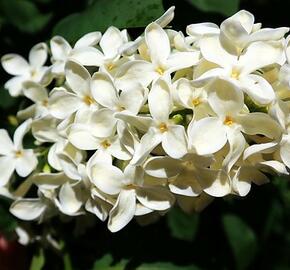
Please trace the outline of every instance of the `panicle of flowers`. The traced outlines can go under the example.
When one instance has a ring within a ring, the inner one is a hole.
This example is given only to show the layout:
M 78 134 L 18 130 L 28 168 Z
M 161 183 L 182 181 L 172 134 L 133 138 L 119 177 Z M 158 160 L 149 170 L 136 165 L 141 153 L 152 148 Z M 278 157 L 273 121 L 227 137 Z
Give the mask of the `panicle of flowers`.
M 249 193 L 252 183 L 259 185 L 269 182 L 269 174 L 288 174 L 290 166 L 290 53 L 289 38 L 284 38 L 289 28 L 262 28 L 261 24 L 255 22 L 252 14 L 243 9 L 221 23 L 220 27 L 212 23 L 190 24 L 186 29 L 186 34 L 166 27 L 173 20 L 174 10 L 173 6 L 161 17 L 147 26 L 143 34 L 135 40 L 131 40 L 126 29 L 120 30 L 112 26 L 103 33 L 97 32 L 87 33 L 72 46 L 62 37 L 54 36 L 48 45 L 41 43 L 34 46 L 29 53 L 29 61 L 16 54 L 3 55 L 1 62 L 3 67 L 13 77 L 4 85 L 12 96 L 21 96 L 31 105 L 17 112 L 17 117 L 24 122 L 15 130 L 13 142 L 5 129 L 0 130 L 0 192 L 14 200 L 10 210 L 19 219 L 43 222 L 57 215 L 73 216 L 91 214 L 106 222 L 111 232 L 119 231 L 135 217 L 150 222 L 166 212 L 176 203 L 185 211 L 200 211 L 216 197 L 223 197 L 228 195 L 245 196 Z M 34 141 L 34 147 L 23 147 L 23 138 L 29 131 Z

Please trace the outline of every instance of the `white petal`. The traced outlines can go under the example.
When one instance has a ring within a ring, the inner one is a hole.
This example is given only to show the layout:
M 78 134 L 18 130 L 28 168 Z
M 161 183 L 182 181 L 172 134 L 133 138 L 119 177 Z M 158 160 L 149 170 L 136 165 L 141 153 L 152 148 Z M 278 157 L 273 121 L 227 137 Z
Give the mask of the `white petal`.
M 155 157 L 149 158 L 145 164 L 144 163 L 144 168 L 145 172 L 151 176 L 159 178 L 169 178 L 175 176 L 180 173 L 181 170 L 183 169 L 181 164 L 180 161 L 166 156 L 158 156 L 160 157 Z
M 180 125 L 173 125 L 175 126 L 170 126 L 168 131 L 164 133 L 162 140 L 162 146 L 164 150 L 170 157 L 178 159 L 182 157 L 188 152 L 187 147 L 187 141 L 184 127 Z
M 1 62 L 2 66 L 6 72 L 12 75 L 23 75 L 29 72 L 30 68 L 28 63 L 22 56 L 15 54 L 7 54 L 3 56 L 2 55 Z
M 170 73 L 178 70 L 190 67 L 195 65 L 199 62 L 200 58 L 200 53 L 198 52 L 174 52 L 176 53 L 172 53 L 167 60 L 166 64 L 167 66 L 170 71 Z
M 60 189 L 59 194 L 59 207 L 62 212 L 68 215 L 70 215 L 74 214 L 79 210 L 82 205 L 82 203 L 79 199 L 77 195 L 75 190 L 73 189 L 69 183 L 65 183 Z
M 148 156 L 153 149 L 161 142 L 162 138 L 162 136 L 154 131 L 153 129 L 149 129 L 149 131 L 145 134 L 142 137 L 139 145 L 137 146 L 132 160 L 131 159 L 131 164 L 138 165 L 142 164 Z
M 281 145 L 280 151 L 280 155 L 282 160 L 287 167 L 290 168 L 290 142 L 286 141 L 285 143 Z
M 25 96 L 34 102 L 41 102 L 47 99 L 48 98 L 48 94 L 46 89 L 41 85 L 37 83 L 30 81 L 28 81 L 23 83 L 23 92 Z
M 140 84 L 145 87 L 146 87 L 157 77 L 156 73 L 152 64 L 146 61 L 140 60 L 132 60 L 134 61 L 129 61 L 123 64 L 119 69 L 116 75 L 115 81 L 117 88 L 124 90 L 125 89 L 131 89 L 139 85 Z
M 167 122 L 168 120 L 169 115 L 171 112 L 173 107 L 173 103 L 170 91 L 170 87 L 166 81 L 162 79 L 158 79 L 155 83 L 153 83 L 151 90 L 148 96 L 148 101 L 150 112 L 153 118 L 161 122 Z
M 97 49 L 92 47 L 80 47 L 82 48 L 73 49 L 70 55 L 69 59 L 72 60 L 76 61 L 80 63 L 85 66 L 100 66 L 102 65 L 104 61 L 103 62 L 104 57 L 102 53 Z
M 25 121 L 16 129 L 16 130 L 13 137 L 13 140 L 15 148 L 18 150 L 22 149 L 22 143 L 24 135 L 30 130 L 32 121 L 33 120 L 29 119 Z
M 259 163 L 259 165 L 262 165 L 263 167 L 267 167 L 269 168 L 276 173 L 279 174 L 289 175 L 289 173 L 286 167 L 283 163 L 276 160 L 267 160 L 269 161 L 264 161 Z M 269 181 L 265 182 L 266 183 Z
M 101 221 L 105 221 L 107 219 L 110 207 L 110 205 L 104 201 L 98 198 L 94 198 L 96 199 L 90 199 L 86 202 L 85 207 L 85 208 L 87 211 L 92 213 L 98 217 Z
M 257 144 L 254 144 L 246 148 L 244 152 L 243 157 L 244 160 L 253 155 L 257 153 L 269 153 L 273 152 L 276 147 L 277 147 L 278 143 L 274 141 L 273 142 Z
M 55 36 L 51 39 L 50 44 L 51 52 L 54 59 L 59 60 L 66 60 L 68 56 L 72 49 L 68 42 L 62 37 L 60 36 Z
M 120 31 L 120 30 L 115 27 L 111 26 L 112 27 L 109 27 L 103 35 L 100 42 L 100 45 L 107 59 L 108 58 L 113 58 L 117 56 L 118 54 L 118 50 L 124 42 L 122 35 Z
M 227 142 L 227 138 L 225 128 L 222 122 L 217 119 L 218 118 L 213 117 L 209 117 L 200 120 L 196 122 L 189 126 L 188 131 L 189 142 L 190 142 L 192 146 L 196 149 L 197 154 L 202 155 L 206 155 L 214 153 L 221 149 Z
M 99 72 L 95 72 L 92 78 L 92 93 L 95 100 L 103 106 L 114 110 L 117 106 L 118 106 L 119 102 L 117 94 L 117 91 L 111 79 L 107 74 Z
M 98 44 L 102 36 L 101 32 L 97 31 L 93 32 L 91 32 L 86 34 L 79 39 L 75 44 L 74 48 L 79 48 L 83 47 L 94 46 Z
M 16 201 L 12 204 L 10 208 L 10 212 L 15 216 L 20 219 L 29 221 L 30 220 L 34 220 L 38 218 L 43 214 L 46 209 L 46 205 L 39 199 L 21 199 Z
M 276 97 L 273 89 L 271 85 L 262 77 L 257 75 L 251 74 L 250 75 L 244 76 L 240 78 L 240 80 L 242 87 L 243 91 L 249 95 L 255 102 L 262 105 L 266 105 L 270 103 L 275 100 Z
M 0 129 L 0 154 L 3 155 L 8 155 L 15 150 L 14 145 L 7 131 L 8 130 Z
M 12 97 L 19 96 L 21 94 L 22 88 L 22 84 L 25 79 L 21 76 L 15 76 L 7 81 L 4 86 L 9 92 L 9 93 Z
M 30 150 L 22 150 L 22 156 L 17 158 L 16 160 L 15 167 L 16 171 L 19 176 L 24 177 L 28 176 L 36 167 L 38 163 L 38 161 L 34 153 L 33 154 L 33 150 L 29 149 Z
M 131 159 L 131 155 L 123 145 L 118 137 L 116 137 L 112 142 L 112 143 L 108 149 L 108 150 L 112 155 L 113 156 L 120 160 L 127 160 Z
M 260 134 L 272 139 L 275 138 L 279 138 L 281 134 L 281 128 L 279 124 L 268 115 L 264 113 L 255 112 L 257 113 L 253 113 L 242 115 L 240 115 L 236 117 L 236 121 L 242 126 L 242 131 L 247 134 L 250 135 L 255 135 Z
M 169 209 L 174 203 L 175 202 L 175 198 L 170 192 L 167 188 L 155 186 L 153 187 L 142 186 L 144 187 L 137 188 L 136 191 L 136 196 L 139 202 L 148 208 L 151 209 L 160 211 Z
M 109 164 L 105 163 L 98 163 L 91 167 L 92 171 L 91 172 L 92 179 L 91 179 L 94 184 L 102 191 L 110 195 L 115 195 L 119 193 L 121 189 L 122 185 L 122 181 L 124 181 L 124 176 L 122 171 L 118 168 Z
M 112 135 L 116 127 L 116 120 L 114 117 L 113 112 L 109 109 L 104 108 L 97 111 L 93 113 L 90 119 L 89 124 L 92 129 L 91 130 L 92 134 L 97 137 L 108 137 Z
M 0 178 L 0 187 L 2 187 L 6 185 L 9 181 L 15 169 L 15 161 L 12 157 L 0 156 L 0 169 L 1 173 Z
M 278 40 L 282 39 L 287 32 L 289 31 L 289 28 L 287 27 L 281 27 L 277 28 L 264 28 L 252 33 L 249 38 L 249 42 L 259 41 Z
M 176 7 L 172 6 L 162 14 L 159 18 L 154 21 L 162 27 L 165 27 L 172 21 L 174 17 L 174 12 L 175 8 Z
M 186 29 L 186 33 L 189 35 L 193 36 L 193 37 L 206 35 L 211 34 L 219 34 L 220 31 L 218 26 L 216 24 L 212 23 L 195 23 L 197 24 L 192 24 L 187 26 Z
M 147 132 L 149 128 L 149 127 L 153 125 L 153 121 L 152 118 L 132 115 L 126 113 L 120 112 L 122 113 L 117 113 L 113 116 L 116 116 L 114 117 L 121 120 L 125 122 L 123 123 L 128 123 L 135 127 L 139 130 L 143 132 Z
M 170 44 L 169 39 L 166 33 L 158 24 L 153 22 L 146 27 L 145 32 L 145 37 L 146 43 L 148 47 L 152 62 L 157 65 L 161 65 L 165 62 L 168 57 L 170 53 Z
M 99 146 L 99 140 L 97 140 L 95 136 L 93 136 L 91 131 L 89 130 L 90 126 L 86 125 L 78 124 L 73 124 L 70 129 L 70 132 L 68 138 L 71 143 L 76 147 L 79 149 L 84 150 L 94 150 L 98 148 Z
M 69 85 L 76 94 L 82 97 L 88 95 L 90 92 L 90 82 L 91 78 L 89 73 L 86 68 L 76 62 L 70 60 L 66 63 L 65 67 L 65 71 L 66 79 Z
M 203 170 L 203 174 L 201 174 L 203 181 L 200 183 L 204 185 L 203 189 L 206 193 L 212 196 L 217 197 L 222 197 L 230 193 L 231 191 L 230 180 L 228 175 L 225 171 L 221 170 L 216 171 L 207 169 L 209 170 Z
M 203 56 L 206 60 L 214 63 L 222 67 L 227 68 L 231 66 L 236 62 L 237 58 L 233 55 L 229 54 L 221 45 L 218 36 L 211 36 L 209 37 L 203 38 L 200 42 L 200 46 L 201 52 Z
M 233 84 L 226 80 L 220 79 L 216 79 L 208 86 L 209 92 L 208 101 L 210 105 L 216 114 L 223 117 L 229 115 L 235 115 L 241 111 L 244 105 L 244 99 L 243 92 L 239 89 Z
M 32 47 L 32 48 L 29 53 L 29 62 L 32 67 L 37 68 L 38 68 L 44 65 L 47 59 L 48 51 L 47 45 L 44 43 L 39 43 Z
M 76 95 L 65 90 L 66 89 L 55 89 L 50 93 L 49 104 L 49 110 L 52 116 L 53 116 L 59 119 L 64 119 L 68 117 L 73 113 L 79 109 L 82 103 L 82 102 Z
M 124 227 L 131 221 L 135 214 L 136 209 L 136 205 L 135 190 L 122 190 L 119 195 L 117 201 L 115 205 L 110 212 L 109 217 L 108 223 L 108 227 L 111 232 L 116 232 L 120 230 Z
M 240 56 L 239 60 L 239 64 L 242 68 L 242 74 L 249 74 L 261 68 L 274 64 L 280 64 L 283 57 L 283 48 L 281 42 L 255 42 L 250 44 L 245 53 Z

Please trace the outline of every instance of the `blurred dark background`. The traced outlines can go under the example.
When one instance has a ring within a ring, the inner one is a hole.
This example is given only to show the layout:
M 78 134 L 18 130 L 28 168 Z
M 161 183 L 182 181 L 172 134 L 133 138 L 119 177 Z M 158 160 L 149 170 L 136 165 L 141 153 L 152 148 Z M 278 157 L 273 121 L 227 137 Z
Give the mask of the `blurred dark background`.
M 212 269 L 264 269 L 285 270 L 290 268 L 290 194 L 289 179 L 285 177 L 272 177 L 271 183 L 260 187 L 253 187 L 249 195 L 245 198 L 230 197 L 223 199 L 217 199 L 202 212 L 188 215 L 176 208 L 153 224 L 142 227 L 134 221 L 119 233 L 111 234 L 104 223 L 90 217 L 95 224 L 85 229 L 82 235 L 74 234 L 75 228 L 85 221 L 80 217 L 70 222 L 63 223 L 56 219 L 51 220 L 50 224 L 38 225 L 34 223 L 29 228 L 40 235 L 50 230 L 55 238 L 63 247 L 61 251 L 57 252 L 43 242 L 38 242 L 25 248 L 13 247 L 9 252 L 1 250 L 1 236 L 13 242 L 15 237 L 13 232 L 18 223 L 8 212 L 9 201 L 0 198 L 0 270 L 13 270 L 26 269 L 35 270 L 48 269 L 73 270 L 133 269 L 146 270 L 177 269 L 181 270 Z M 177 30 L 184 30 L 187 24 L 207 21 L 219 24 L 227 17 L 244 8 L 254 14 L 257 22 L 262 22 L 264 27 L 289 26 L 289 0 L 163 0 L 116 0 L 0 0 L 0 54 L 17 53 L 27 58 L 30 48 L 35 44 L 42 41 L 48 42 L 52 35 L 59 34 L 72 42 L 86 32 L 97 30 L 103 31 L 111 25 L 129 28 L 129 33 L 134 37 L 142 33 L 146 21 L 152 20 L 162 14 L 162 3 L 165 10 L 172 5 L 176 5 L 175 18 L 171 25 Z M 0 128 L 14 129 L 10 116 L 14 116 L 21 103 L 21 98 L 11 99 L 3 86 L 9 75 L 0 67 Z M 126 15 L 134 13 L 134 7 L 142 11 L 142 16 L 130 22 L 126 22 Z M 16 257 L 20 266 L 12 265 Z

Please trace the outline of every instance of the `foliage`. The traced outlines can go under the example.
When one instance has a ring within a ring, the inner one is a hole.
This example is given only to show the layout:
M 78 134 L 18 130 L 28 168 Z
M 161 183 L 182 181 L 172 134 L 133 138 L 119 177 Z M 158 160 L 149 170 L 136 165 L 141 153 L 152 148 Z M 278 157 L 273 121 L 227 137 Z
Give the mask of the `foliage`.
M 86 229 L 86 233 L 80 236 L 71 236 L 75 225 L 72 221 L 63 225 L 57 224 L 47 225 L 59 231 L 53 233 L 56 239 L 65 239 L 67 249 L 62 251 L 62 257 L 57 256 L 47 248 L 41 249 L 31 246 L 31 251 L 34 255 L 29 270 L 53 269 L 78 270 L 115 270 L 120 269 L 155 270 L 240 269 L 290 269 L 289 249 L 290 245 L 290 188 L 288 179 L 276 178 L 270 184 L 253 191 L 248 198 L 241 200 L 217 200 L 207 209 L 200 214 L 187 215 L 175 209 L 156 223 L 144 228 L 137 224 L 132 224 L 123 231 L 115 235 L 109 234 L 104 226 L 98 223 L 92 228 Z M 44 0 L 0 0 L 0 19 L 1 51 L 16 50 L 27 52 L 32 42 L 50 38 L 51 33 L 64 35 L 68 40 L 73 41 L 86 32 L 96 30 L 102 30 L 112 24 L 118 27 L 141 27 L 161 14 L 163 9 L 161 0 L 138 1 L 128 0 L 113 0 L 71 1 Z M 183 14 L 173 23 L 181 28 L 185 26 L 184 18 L 190 13 L 189 23 L 199 17 L 212 22 L 212 17 L 204 12 L 214 12 L 223 15 L 230 15 L 238 9 L 238 0 L 187 0 L 192 6 L 185 4 L 186 0 L 164 1 L 166 7 L 172 4 L 179 6 L 178 13 Z M 0 104 L 1 126 L 7 128 L 9 121 L 4 116 L 15 112 L 19 104 L 18 99 L 12 99 L 1 86 L 0 93 Z M 0 231 L 9 234 L 15 229 L 17 223 L 8 212 L 8 205 L 6 201 L 0 200 Z M 258 16 L 265 16 L 268 24 L 280 24 L 282 16 L 273 17 L 272 2 L 268 1 L 268 14 L 262 9 L 258 10 L 259 5 L 244 1 L 242 8 L 254 7 Z M 36 232 L 44 232 L 47 228 L 34 224 Z M 275 5 L 283 13 L 284 2 L 281 1 Z M 1 73 L 1 84 L 3 85 L 8 78 Z M 217 23 L 221 17 L 215 17 Z

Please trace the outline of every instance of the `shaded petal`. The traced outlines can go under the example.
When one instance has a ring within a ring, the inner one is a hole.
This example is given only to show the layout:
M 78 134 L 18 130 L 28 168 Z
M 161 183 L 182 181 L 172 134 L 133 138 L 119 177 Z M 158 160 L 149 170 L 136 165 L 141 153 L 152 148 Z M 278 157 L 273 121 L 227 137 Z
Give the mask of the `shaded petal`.
M 169 115 L 171 112 L 173 108 L 173 103 L 169 85 L 166 81 L 162 79 L 158 79 L 155 83 L 153 83 L 151 90 L 148 96 L 148 101 L 150 112 L 153 118 L 161 122 L 167 122 L 168 120 Z
M 34 102 L 41 102 L 47 99 L 48 98 L 48 94 L 46 89 L 41 85 L 37 83 L 31 81 L 27 81 L 23 83 L 23 92 L 25 96 Z
M 273 141 L 273 142 L 257 144 L 254 144 L 246 148 L 244 152 L 243 157 L 244 160 L 253 155 L 257 153 L 269 153 L 273 152 L 276 147 L 278 146 L 278 142 Z
M 161 65 L 165 62 L 168 57 L 170 53 L 170 44 L 169 39 L 166 33 L 157 23 L 153 22 L 146 27 L 145 32 L 145 40 L 148 47 L 152 62 L 157 65 Z
M 108 227 L 111 232 L 116 232 L 120 230 L 124 227 L 131 221 L 135 214 L 136 208 L 136 203 L 135 190 L 122 190 L 119 195 L 116 203 L 110 212 L 109 217 L 108 223 Z
M 174 203 L 175 202 L 175 198 L 170 192 L 167 188 L 163 187 L 156 186 L 152 187 L 147 186 L 143 186 L 141 187 L 136 189 L 136 196 L 139 202 L 149 209 L 157 210 L 160 211 L 169 209 Z
M 22 152 L 22 156 L 18 157 L 16 160 L 15 167 L 16 171 L 19 176 L 24 177 L 28 176 L 36 167 L 38 163 L 38 161 L 32 149 L 28 149 L 30 150 L 23 150 Z
M 223 124 L 220 120 L 215 117 L 208 117 L 195 122 L 189 126 L 188 131 L 188 135 L 190 144 L 195 148 L 197 154 L 202 155 L 206 155 L 214 153 L 221 149 L 225 145 L 227 141 L 226 130 Z
M 83 65 L 88 66 L 100 66 L 102 65 L 104 61 L 104 57 L 102 53 L 97 49 L 92 47 L 79 47 L 81 48 L 73 49 L 72 51 L 69 58 L 71 60 L 77 61 Z
M 91 32 L 86 34 L 83 36 L 75 43 L 74 48 L 79 48 L 83 47 L 94 46 L 98 44 L 102 36 L 101 32 L 97 31 L 93 32 Z
M 86 68 L 76 62 L 70 60 L 66 62 L 65 69 L 65 74 L 67 82 L 71 88 L 78 96 L 82 97 L 90 94 L 90 85 L 91 77 L 89 73 Z
M 41 200 L 37 198 L 38 199 L 20 199 L 16 201 L 12 204 L 10 208 L 10 212 L 15 216 L 20 219 L 30 221 L 28 220 L 33 220 L 37 219 L 43 214 L 47 207 Z
M 6 82 L 4 86 L 9 92 L 9 93 L 12 97 L 19 96 L 21 94 L 22 88 L 22 84 L 25 79 L 21 76 L 17 76 L 10 79 Z
M 0 179 L 0 187 L 2 187 L 6 185 L 9 181 L 15 169 L 15 161 L 12 157 L 4 156 L 0 156 L 0 172 L 1 170 Z
M 178 70 L 190 67 L 195 65 L 199 62 L 200 58 L 200 54 L 197 50 L 197 52 L 176 52 L 171 54 L 167 60 L 166 65 L 169 70 L 170 74 L 171 73 Z
M 286 141 L 285 143 L 281 145 L 280 150 L 280 155 L 282 160 L 286 166 L 290 169 L 290 141 Z
M 246 114 L 237 116 L 235 119 L 241 126 L 243 132 L 249 135 L 255 135 L 260 134 L 272 139 L 275 138 L 279 138 L 281 134 L 281 128 L 279 124 L 268 115 L 264 113 L 255 112 L 255 113 Z
M 93 165 L 91 169 L 91 180 L 96 186 L 98 188 L 105 193 L 109 194 L 110 195 L 117 195 L 121 190 L 123 184 L 124 178 L 123 172 L 118 168 L 109 164 L 105 163 L 98 163 L 94 165 Z
M 39 43 L 32 47 L 32 48 L 29 53 L 29 62 L 33 68 L 38 68 L 44 65 L 47 59 L 48 53 L 48 49 L 46 44 L 42 42 L 43 43 Z
M 162 146 L 164 150 L 170 157 L 178 159 L 182 157 L 188 152 L 187 147 L 187 141 L 184 127 L 180 125 L 173 125 L 175 126 L 170 126 L 168 131 L 164 133 L 162 140 Z
M 3 155 L 8 155 L 15 150 L 14 145 L 6 129 L 0 129 L 0 154 Z
M 59 60 L 66 60 L 68 56 L 72 49 L 70 45 L 63 37 L 59 36 L 54 36 L 50 41 L 50 46 L 52 55 L 54 59 Z
M 13 140 L 15 148 L 18 150 L 22 149 L 22 143 L 24 135 L 30 130 L 32 121 L 33 120 L 29 119 L 25 121 L 16 129 L 16 130 L 13 137 Z
M 92 93 L 95 100 L 103 106 L 115 110 L 119 104 L 119 102 L 117 94 L 117 90 L 114 85 L 111 79 L 107 74 L 100 72 L 95 72 L 92 78 Z
M 12 75 L 23 75 L 29 72 L 30 71 L 30 67 L 27 61 L 21 56 L 17 54 L 7 54 L 3 56 L 2 55 L 1 62 L 2 66 L 6 72 Z

